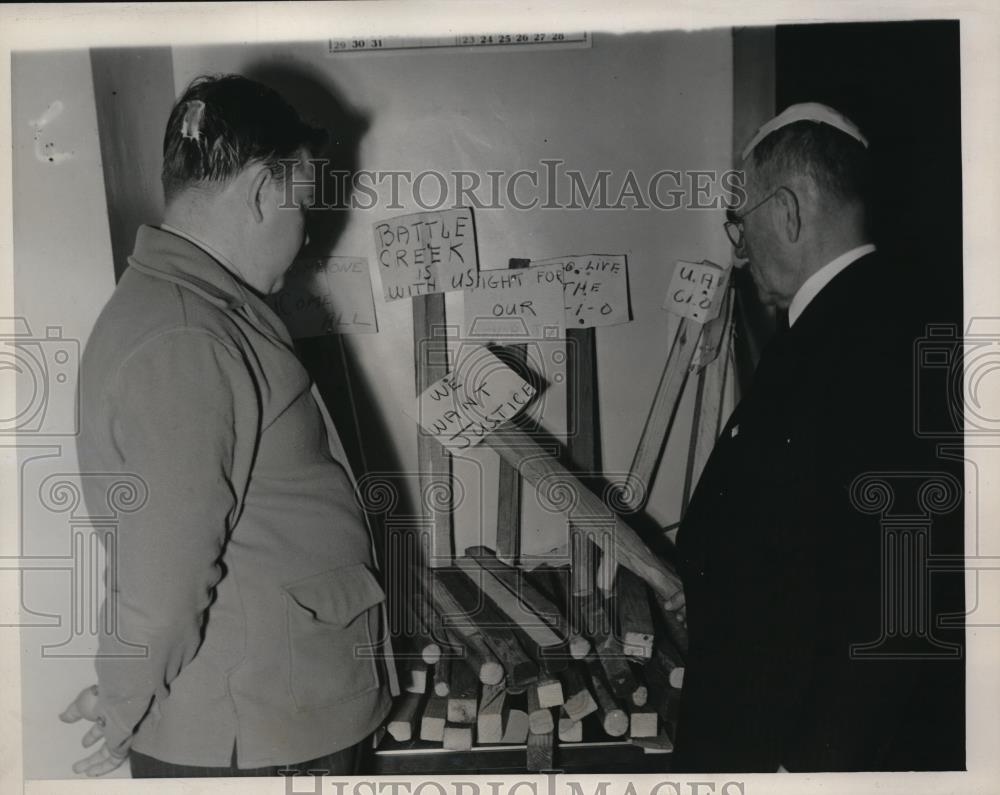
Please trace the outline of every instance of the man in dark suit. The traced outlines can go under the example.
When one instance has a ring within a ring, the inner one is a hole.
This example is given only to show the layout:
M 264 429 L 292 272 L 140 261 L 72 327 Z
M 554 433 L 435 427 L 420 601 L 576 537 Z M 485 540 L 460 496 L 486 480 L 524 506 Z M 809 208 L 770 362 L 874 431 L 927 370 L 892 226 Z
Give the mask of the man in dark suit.
M 740 258 L 746 259 L 760 298 L 788 319 L 764 351 L 750 386 L 721 435 L 703 473 L 678 536 L 690 641 L 674 759 L 674 771 L 740 772 L 964 769 L 964 693 L 961 630 L 942 630 L 936 620 L 944 613 L 962 611 L 961 585 L 927 577 L 927 556 L 961 553 L 961 479 L 914 431 L 914 346 L 926 321 L 918 307 L 899 300 L 906 271 L 880 257 L 868 234 L 865 200 L 870 172 L 866 140 L 854 124 L 829 107 L 811 104 L 794 106 L 761 128 L 744 152 L 746 208 L 730 214 L 726 228 Z

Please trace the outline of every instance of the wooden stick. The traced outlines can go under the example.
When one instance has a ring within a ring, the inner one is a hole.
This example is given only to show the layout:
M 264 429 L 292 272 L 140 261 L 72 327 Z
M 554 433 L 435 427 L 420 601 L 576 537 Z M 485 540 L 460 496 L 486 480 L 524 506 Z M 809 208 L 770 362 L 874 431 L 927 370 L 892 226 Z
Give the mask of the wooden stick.
M 471 725 L 459 725 L 447 723 L 443 731 L 442 742 L 445 749 L 453 751 L 468 751 L 472 749 L 473 741 L 473 730 Z
M 655 711 L 633 710 L 629 716 L 630 721 L 629 736 L 637 738 L 655 737 L 658 732 L 658 716 Z
M 527 740 L 526 766 L 528 771 L 532 772 L 553 771 L 554 757 L 553 727 L 542 733 L 529 733 Z
M 450 723 L 463 724 L 476 722 L 479 681 L 477 675 L 468 664 L 460 660 L 455 660 L 451 667 L 450 687 L 448 698 L 447 718 Z
M 501 742 L 506 744 L 510 743 L 517 744 L 524 744 L 529 734 L 529 719 L 526 711 L 518 708 L 512 708 L 507 711 L 504 733 Z
M 624 654 L 649 659 L 653 652 L 654 630 L 653 621 L 650 609 L 647 587 L 639 577 L 627 569 L 621 567 L 617 573 L 615 583 L 620 632 L 623 642 Z
M 547 732 L 551 732 L 554 728 L 554 722 L 551 710 L 540 705 L 536 686 L 529 686 L 527 692 L 527 701 L 530 732 L 534 734 L 543 734 Z
M 589 642 L 571 627 L 559 607 L 540 591 L 515 568 L 505 564 L 494 555 L 486 546 L 473 546 L 466 549 L 466 556 L 474 560 L 498 580 L 536 616 L 552 628 L 560 639 L 565 639 L 571 656 L 575 659 L 584 659 L 591 648 Z
M 567 716 L 573 721 L 578 722 L 588 715 L 597 710 L 597 705 L 579 672 L 575 666 L 570 666 L 562 675 L 566 698 L 563 708 Z
M 409 662 L 406 669 L 406 678 L 404 682 L 404 689 L 407 693 L 420 694 L 425 693 L 427 688 L 428 670 L 427 664 L 422 660 L 418 661 L 414 660 Z
M 639 685 L 626 659 L 620 642 L 612 635 L 597 647 L 598 658 L 606 676 L 609 684 L 617 699 L 626 703 L 632 703 Z
M 406 742 L 412 739 L 414 735 L 414 730 L 421 702 L 421 695 L 413 693 L 406 693 L 395 700 L 387 725 L 387 732 L 398 742 Z
M 420 739 L 432 742 L 442 742 L 445 728 L 447 707 L 447 701 L 443 698 L 432 695 L 426 702 L 421 720 Z
M 510 621 L 499 609 L 478 590 L 473 582 L 461 572 L 455 569 L 440 569 L 434 572 L 435 580 L 440 582 L 470 620 L 476 624 L 488 646 L 503 667 L 508 688 L 521 688 L 538 679 L 539 672 L 537 664 L 530 659 L 521 644 L 521 638 L 510 631 Z
M 568 469 L 591 477 L 601 470 L 599 454 L 599 415 L 597 405 L 596 350 L 595 328 L 567 328 L 567 420 L 571 430 L 567 443 Z M 584 534 L 571 532 L 572 579 L 571 592 L 574 596 L 593 592 L 594 560 L 593 543 Z
M 414 599 L 413 602 L 408 602 L 407 606 L 410 616 L 413 630 L 412 639 L 414 644 L 421 655 L 423 662 L 429 665 L 437 663 L 441 656 L 441 647 L 433 638 L 429 627 L 422 612 L 421 607 L 424 603 L 421 599 Z
M 558 726 L 558 738 L 560 742 L 566 742 L 571 743 L 582 742 L 583 736 L 583 724 L 579 721 L 575 721 L 563 711 L 559 717 Z
M 485 684 L 497 684 L 504 679 L 504 668 L 489 647 L 475 622 L 463 609 L 441 581 L 435 575 L 431 588 L 432 595 L 439 614 L 449 633 L 457 637 L 465 649 L 469 663 L 474 666 L 480 680 Z
M 506 697 L 506 689 L 501 685 L 486 685 L 482 689 L 477 716 L 477 739 L 480 744 L 501 742 L 503 737 L 503 728 L 504 708 Z
M 451 659 L 450 655 L 442 655 L 434 667 L 433 677 L 434 683 L 434 692 L 436 696 L 443 697 L 447 697 L 450 693 Z
M 605 732 L 612 737 L 622 736 L 627 732 L 629 725 L 628 715 L 617 704 L 604 681 L 604 676 L 600 664 L 595 660 L 588 660 L 588 667 L 591 688 L 598 706 L 598 714 Z
M 486 598 L 498 607 L 501 612 L 528 637 L 536 649 L 540 660 L 543 656 L 551 666 L 559 663 L 557 652 L 563 642 L 553 631 L 532 612 L 530 606 L 509 590 L 488 570 L 484 569 L 471 558 L 456 558 L 456 567 L 462 570 L 481 591 Z
M 702 330 L 701 324 L 686 317 L 681 318 L 676 337 L 672 345 L 659 382 L 650 411 L 642 431 L 630 469 L 628 481 L 631 486 L 623 491 L 621 498 L 631 511 L 639 510 L 646 501 L 683 391 Z
M 583 486 L 577 478 L 570 473 L 527 434 L 512 424 L 507 423 L 502 426 L 504 433 L 488 434 L 482 442 L 498 452 L 504 459 L 517 466 L 523 478 L 537 488 L 541 485 L 550 488 L 554 483 L 571 490 L 576 498 L 577 511 L 584 515 L 607 519 L 615 525 L 612 539 L 600 533 L 594 538 L 610 553 L 614 554 L 619 562 L 643 578 L 662 599 L 670 599 L 682 589 L 679 577 L 641 541 L 637 533 L 619 517 L 611 512 L 597 496 Z
M 521 522 L 521 479 L 516 468 L 501 459 L 499 467 L 497 530 L 497 554 L 504 560 L 516 565 L 520 554 Z M 516 364 L 525 365 L 527 358 L 527 353 L 525 344 L 509 344 L 504 346 L 506 357 Z M 526 259 L 511 258 L 508 262 L 509 269 L 520 269 L 530 266 L 530 260 Z
M 555 678 L 541 678 L 538 682 L 530 687 L 535 689 L 540 706 L 544 708 L 555 707 L 563 705 L 565 700 L 562 685 L 559 679 Z
M 418 425 L 418 468 L 421 494 L 425 495 L 423 509 L 431 528 L 431 552 L 429 562 L 432 567 L 448 564 L 454 553 L 451 530 L 451 507 L 443 496 L 450 492 L 451 464 L 450 456 L 441 444 Z M 444 335 L 446 323 L 444 293 L 434 293 L 412 298 L 416 391 L 418 397 L 432 384 L 447 374 L 447 341 Z M 437 495 L 433 505 L 429 505 L 427 495 Z

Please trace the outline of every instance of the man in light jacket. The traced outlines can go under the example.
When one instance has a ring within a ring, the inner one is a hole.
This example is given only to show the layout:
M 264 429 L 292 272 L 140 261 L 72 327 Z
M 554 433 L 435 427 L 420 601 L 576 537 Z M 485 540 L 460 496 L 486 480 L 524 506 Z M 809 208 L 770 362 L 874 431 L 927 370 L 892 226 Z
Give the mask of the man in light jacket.
M 97 323 L 82 359 L 80 470 L 135 473 L 149 489 L 143 509 L 122 518 L 108 546 L 108 588 L 97 660 L 98 686 L 81 694 L 61 717 L 94 720 L 83 745 L 103 744 L 73 769 L 90 775 L 103 775 L 130 757 L 133 776 L 274 775 L 287 770 L 356 773 L 358 752 L 386 715 L 397 682 L 388 649 L 383 590 L 378 581 L 373 543 L 339 439 L 282 322 L 262 298 L 277 289 L 305 239 L 307 160 L 322 145 L 323 134 L 311 128 L 274 91 L 237 75 L 194 81 L 170 113 L 164 144 L 165 222 L 140 228 L 129 266 Z

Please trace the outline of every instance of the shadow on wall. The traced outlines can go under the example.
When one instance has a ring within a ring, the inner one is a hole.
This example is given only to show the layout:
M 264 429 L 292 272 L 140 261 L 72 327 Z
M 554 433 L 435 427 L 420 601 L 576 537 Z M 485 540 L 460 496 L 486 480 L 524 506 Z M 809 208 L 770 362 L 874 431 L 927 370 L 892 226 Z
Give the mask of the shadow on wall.
M 329 145 L 322 157 L 330 161 L 324 172 L 324 202 L 334 206 L 314 210 L 308 219 L 309 243 L 303 256 L 325 256 L 333 250 L 348 222 L 350 193 L 344 192 L 345 179 L 334 185 L 334 172 L 354 172 L 360 167 L 359 156 L 361 140 L 370 127 L 370 120 L 347 103 L 331 80 L 324 74 L 303 65 L 267 62 L 246 69 L 243 74 L 276 90 L 294 106 L 306 122 L 329 131 Z M 296 340 L 296 347 L 300 357 L 317 385 L 338 430 L 351 465 L 359 481 L 368 473 L 403 472 L 403 463 L 381 414 L 373 385 L 366 376 L 352 347 L 339 335 Z M 378 547 L 386 551 L 399 544 L 410 549 L 420 549 L 414 540 L 388 539 L 383 516 L 369 514 L 379 538 Z M 393 589 L 408 579 L 393 568 L 404 564 L 384 552 L 381 560 L 387 584 Z M 395 513 L 401 516 L 416 514 L 418 506 L 407 504 L 409 491 L 400 484 L 396 491 Z

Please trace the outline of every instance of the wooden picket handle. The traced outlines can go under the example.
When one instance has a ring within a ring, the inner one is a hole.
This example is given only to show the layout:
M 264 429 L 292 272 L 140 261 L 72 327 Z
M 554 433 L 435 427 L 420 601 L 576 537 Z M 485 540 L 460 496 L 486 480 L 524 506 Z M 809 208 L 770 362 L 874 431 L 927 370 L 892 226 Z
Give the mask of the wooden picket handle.
M 431 543 L 429 564 L 433 567 L 449 565 L 453 554 L 452 531 L 452 506 L 447 498 L 451 485 L 451 458 L 440 442 L 418 425 L 417 443 L 419 484 L 423 502 L 424 515 L 429 519 L 431 530 Z M 433 293 L 412 298 L 416 393 L 419 397 L 431 384 L 447 375 L 447 341 L 445 335 L 445 294 Z
M 681 318 L 679 327 L 660 378 L 653 403 L 640 436 L 639 442 L 631 465 L 626 487 L 622 490 L 621 501 L 632 511 L 639 510 L 645 503 L 651 490 L 652 484 L 691 366 L 701 336 L 703 325 L 687 317 Z
M 643 542 L 635 531 L 607 507 L 601 499 L 587 488 L 528 434 L 511 423 L 501 426 L 502 433 L 493 433 L 484 437 L 482 442 L 498 452 L 502 458 L 518 468 L 522 478 L 540 490 L 546 488 L 565 489 L 573 498 L 565 500 L 565 510 L 569 513 L 607 520 L 614 530 L 612 539 L 603 533 L 594 534 L 593 540 L 607 553 L 615 556 L 617 561 L 644 579 L 661 599 L 670 600 L 683 589 L 679 577 Z M 579 532 L 571 522 L 571 532 Z

